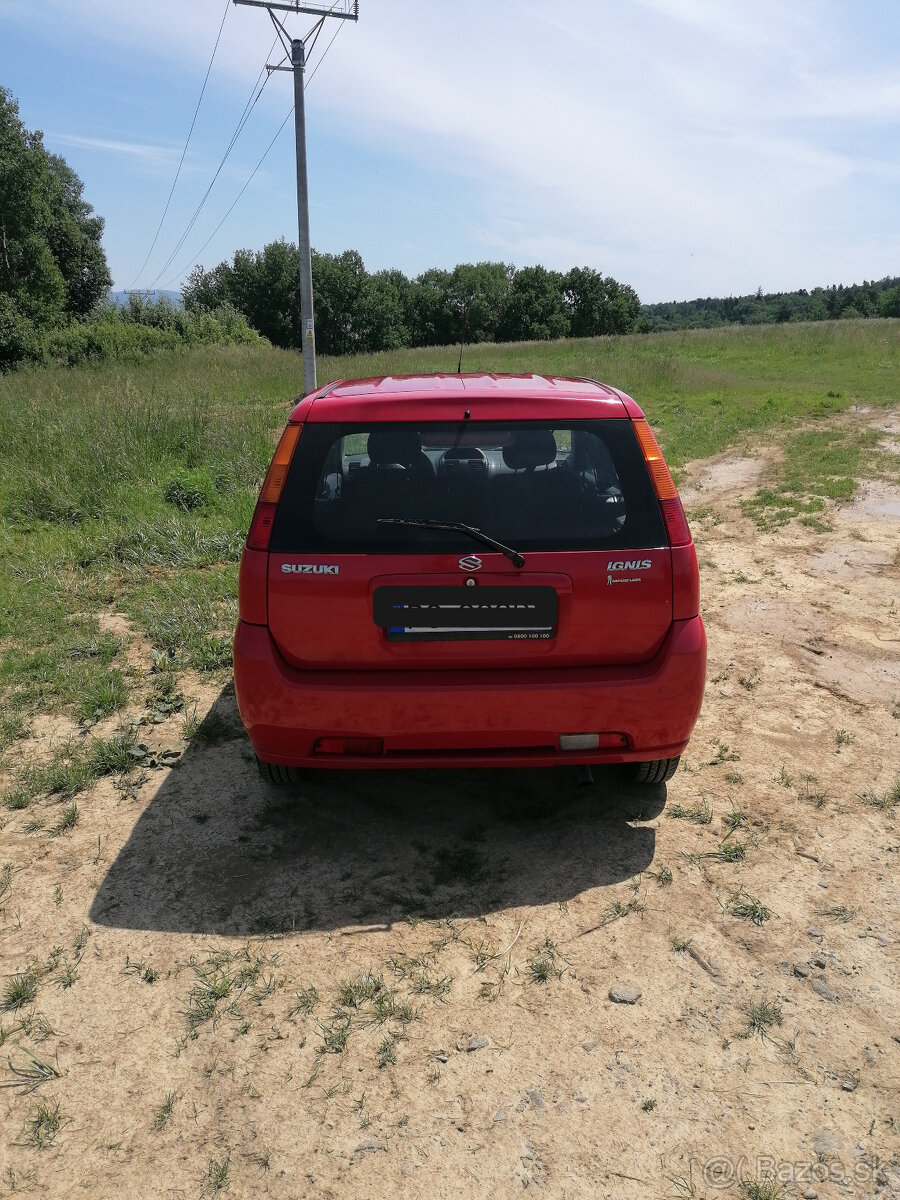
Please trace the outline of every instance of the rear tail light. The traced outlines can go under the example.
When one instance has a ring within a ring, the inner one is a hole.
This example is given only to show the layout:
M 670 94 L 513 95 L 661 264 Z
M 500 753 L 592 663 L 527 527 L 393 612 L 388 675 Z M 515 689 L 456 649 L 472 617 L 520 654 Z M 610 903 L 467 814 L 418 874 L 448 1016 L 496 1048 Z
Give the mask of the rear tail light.
M 661 500 L 660 505 L 669 540 L 670 546 L 685 546 L 691 543 L 692 539 L 690 531 L 680 498 L 676 497 L 669 499 Z
M 658 498 L 670 546 L 676 547 L 689 545 L 692 540 L 689 528 L 675 484 L 655 437 L 646 420 L 635 420 L 633 425 Z
M 254 512 L 247 539 L 247 545 L 250 549 L 266 551 L 268 548 L 277 508 L 276 504 L 259 501 Z
M 278 503 L 280 499 L 295 448 L 302 428 L 301 424 L 289 424 L 283 432 L 268 470 L 251 523 L 246 545 L 251 549 L 263 551 L 268 550 Z
M 241 563 L 238 586 L 240 619 L 251 624 L 265 625 L 267 621 L 267 584 L 268 552 L 278 504 L 284 487 L 293 454 L 302 428 L 302 424 L 292 423 L 283 432 L 268 470 L 252 518 Z

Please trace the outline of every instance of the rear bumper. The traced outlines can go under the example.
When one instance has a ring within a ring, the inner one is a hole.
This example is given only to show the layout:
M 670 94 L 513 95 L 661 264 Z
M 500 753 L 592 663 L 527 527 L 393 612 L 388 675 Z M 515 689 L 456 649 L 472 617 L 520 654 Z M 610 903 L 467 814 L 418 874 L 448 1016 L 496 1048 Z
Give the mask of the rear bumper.
M 266 627 L 239 622 L 234 641 L 235 686 L 240 713 L 257 755 L 265 761 L 288 766 L 362 768 L 450 766 L 539 766 L 644 761 L 674 757 L 683 752 L 699 713 L 705 679 L 706 637 L 700 616 L 674 623 L 658 654 L 651 661 L 630 667 L 464 671 L 302 671 L 289 666 L 280 655 Z M 328 756 L 313 753 L 318 738 L 376 737 L 384 740 L 383 755 Z M 612 750 L 562 752 L 557 747 L 560 733 L 624 733 L 628 745 Z

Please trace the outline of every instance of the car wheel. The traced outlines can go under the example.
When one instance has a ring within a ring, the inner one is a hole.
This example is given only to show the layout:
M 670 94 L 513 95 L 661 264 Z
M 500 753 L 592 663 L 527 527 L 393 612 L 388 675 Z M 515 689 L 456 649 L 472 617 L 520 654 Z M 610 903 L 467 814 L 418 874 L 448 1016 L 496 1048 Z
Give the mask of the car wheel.
M 279 785 L 295 785 L 303 782 L 306 773 L 299 768 L 265 762 L 257 757 L 256 760 L 260 776 L 265 783 Z
M 680 761 L 680 757 L 637 763 L 635 766 L 634 777 L 635 783 L 658 784 L 666 782 L 672 778 L 676 771 Z

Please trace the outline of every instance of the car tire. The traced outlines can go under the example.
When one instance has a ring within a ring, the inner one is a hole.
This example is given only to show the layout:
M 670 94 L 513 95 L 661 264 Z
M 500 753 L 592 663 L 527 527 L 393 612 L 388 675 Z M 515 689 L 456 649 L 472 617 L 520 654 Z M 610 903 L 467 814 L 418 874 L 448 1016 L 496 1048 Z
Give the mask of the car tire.
M 668 781 L 674 776 L 680 761 L 680 756 L 673 758 L 637 763 L 634 772 L 634 782 L 645 784 L 660 784 Z
M 265 783 L 277 785 L 296 785 L 304 781 L 305 774 L 301 768 L 286 766 L 265 762 L 257 757 L 256 761 L 260 776 Z

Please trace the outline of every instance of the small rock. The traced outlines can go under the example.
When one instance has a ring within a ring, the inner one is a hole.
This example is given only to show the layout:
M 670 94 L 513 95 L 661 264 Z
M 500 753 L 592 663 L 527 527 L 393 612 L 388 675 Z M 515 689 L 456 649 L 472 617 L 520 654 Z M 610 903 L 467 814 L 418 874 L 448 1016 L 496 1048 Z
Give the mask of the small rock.
M 852 1092 L 856 1090 L 857 1084 L 856 1079 L 848 1078 L 841 1083 L 842 1090 L 848 1092 Z
M 609 990 L 609 998 L 612 1003 L 634 1005 L 641 998 L 642 992 L 635 988 L 623 985 L 616 984 Z
M 600 1042 L 594 1041 L 589 1041 L 582 1043 L 583 1050 L 588 1053 L 592 1053 L 599 1043 Z
M 448 1062 L 448 1056 L 446 1052 L 441 1048 L 434 1056 L 436 1060 L 444 1064 Z
M 834 992 L 830 989 L 824 980 L 820 978 L 811 979 L 811 987 L 813 991 L 821 997 L 832 1002 L 837 1001 L 837 997 Z
M 827 966 L 827 958 L 823 953 L 819 953 L 811 960 L 814 966 L 820 969 L 825 969 Z
M 369 1139 L 358 1144 L 355 1149 L 354 1153 L 376 1152 L 385 1149 L 377 1139 Z
M 807 978 L 809 974 L 809 966 L 805 963 L 795 963 L 793 966 L 793 973 L 800 978 Z
M 899 1044 L 900 1044 L 900 1033 L 895 1034 L 891 1035 L 893 1040 Z
M 817 928 L 810 928 L 808 931 L 808 936 L 817 940 L 824 940 L 825 935 L 823 931 Z
M 544 1099 L 541 1092 L 538 1090 L 534 1089 L 528 1091 L 527 1096 L 532 1106 L 538 1109 L 544 1109 Z
M 804 1200 L 818 1200 L 818 1193 L 813 1187 L 806 1187 L 801 1194 Z
M 501 1108 L 496 1111 L 492 1119 L 495 1124 L 505 1123 L 507 1120 L 507 1115 L 505 1110 Z
M 466 1046 L 466 1051 L 469 1053 L 483 1049 L 489 1045 L 489 1040 L 485 1037 L 480 1035 L 476 1035 L 471 1037 Z

